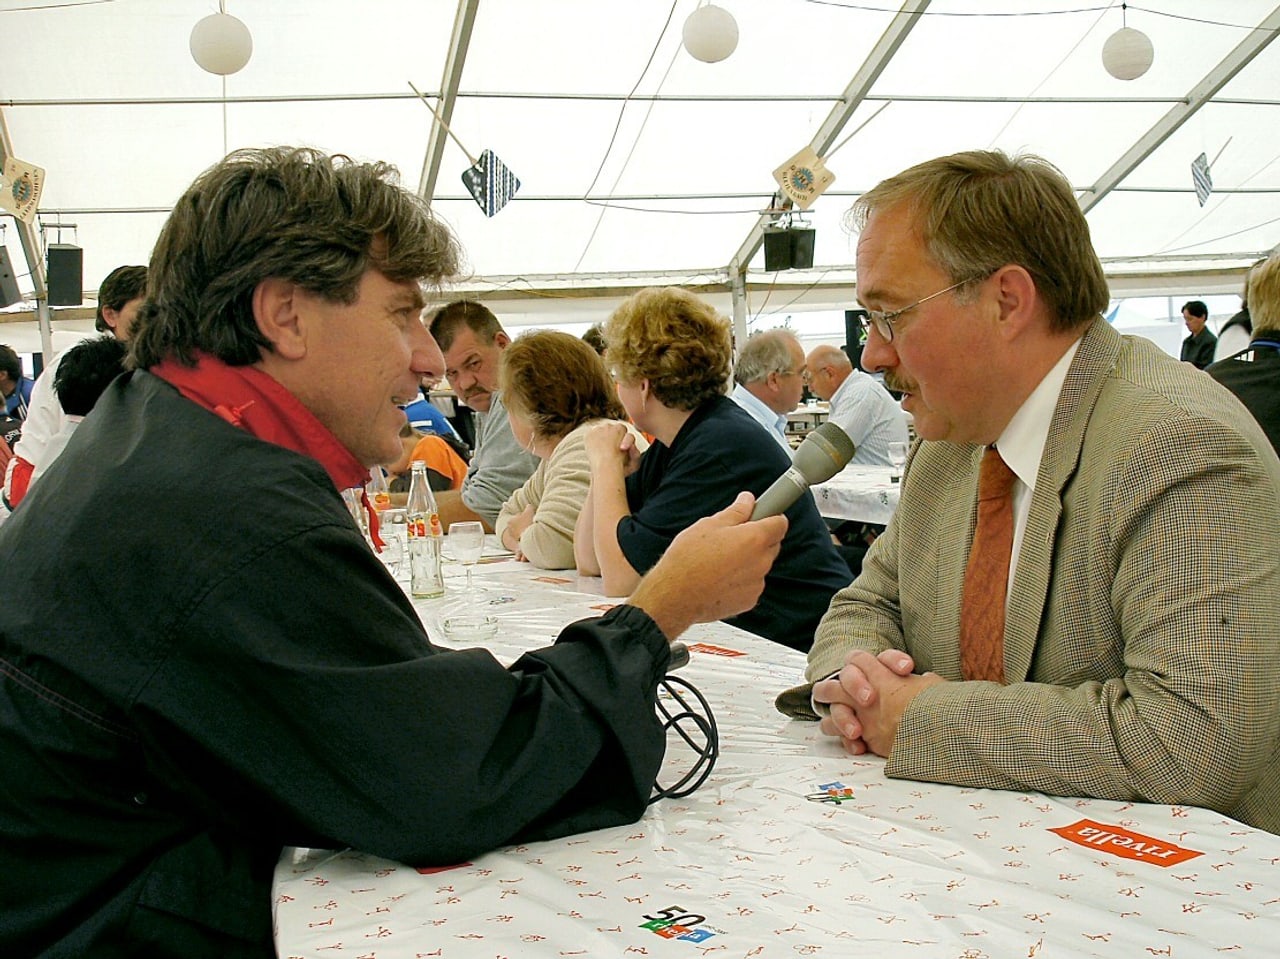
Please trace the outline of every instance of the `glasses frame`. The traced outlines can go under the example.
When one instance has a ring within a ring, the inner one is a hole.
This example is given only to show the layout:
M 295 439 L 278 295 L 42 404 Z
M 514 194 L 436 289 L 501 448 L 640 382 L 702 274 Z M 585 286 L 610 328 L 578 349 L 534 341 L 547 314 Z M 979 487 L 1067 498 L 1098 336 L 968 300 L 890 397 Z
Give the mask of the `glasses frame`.
M 991 273 L 970 277 L 924 297 L 905 307 L 892 311 L 867 310 L 867 321 L 869 326 L 874 326 L 881 337 L 887 342 L 892 342 L 894 338 L 894 323 L 902 316 L 929 301 L 954 291 L 968 284 L 986 279 Z

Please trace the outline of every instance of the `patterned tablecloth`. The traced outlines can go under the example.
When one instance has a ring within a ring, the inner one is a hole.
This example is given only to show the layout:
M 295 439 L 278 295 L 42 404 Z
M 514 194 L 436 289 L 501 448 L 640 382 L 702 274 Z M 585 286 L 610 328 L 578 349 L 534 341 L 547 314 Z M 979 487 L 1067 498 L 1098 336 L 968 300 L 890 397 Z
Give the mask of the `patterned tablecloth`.
M 895 472 L 892 468 L 851 464 L 826 483 L 816 484 L 810 488 L 822 516 L 828 518 L 887 525 L 899 501 L 899 486 L 893 479 Z
M 710 702 L 720 728 L 721 755 L 711 778 L 690 798 L 657 802 L 639 823 L 550 842 L 505 848 L 451 868 L 420 870 L 353 851 L 286 850 L 276 870 L 274 905 L 279 956 L 386 959 L 528 957 L 926 957 L 930 959 L 1269 956 L 1280 947 L 1280 839 L 1206 810 L 971 789 L 885 779 L 882 760 L 850 758 L 811 725 L 785 719 L 771 705 L 776 692 L 799 681 L 803 656 L 719 623 L 690 630 L 691 662 L 676 674 L 697 686 Z M 479 566 L 482 601 L 503 620 L 502 640 L 491 645 L 503 660 L 550 640 L 564 623 L 607 607 L 595 581 L 504 562 Z M 456 569 L 450 569 L 449 597 L 417 604 L 431 633 L 458 602 Z M 662 782 L 689 766 L 692 753 L 672 734 Z

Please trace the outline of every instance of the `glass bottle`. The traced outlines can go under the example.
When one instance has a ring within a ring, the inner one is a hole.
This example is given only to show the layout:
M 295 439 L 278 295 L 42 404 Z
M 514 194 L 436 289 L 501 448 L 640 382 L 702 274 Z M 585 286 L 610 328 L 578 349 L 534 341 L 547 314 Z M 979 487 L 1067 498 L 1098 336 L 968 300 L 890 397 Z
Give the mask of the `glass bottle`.
M 410 561 L 410 579 L 411 593 L 414 598 L 434 598 L 444 595 L 444 586 L 442 568 L 443 531 L 437 506 L 428 481 L 425 461 L 415 460 L 412 464 L 412 475 L 406 508 L 406 524 Z
M 370 501 L 380 520 L 384 519 L 383 515 L 390 507 L 390 495 L 386 475 L 382 467 L 374 465 L 370 471 L 370 476 L 366 484 L 366 491 Z

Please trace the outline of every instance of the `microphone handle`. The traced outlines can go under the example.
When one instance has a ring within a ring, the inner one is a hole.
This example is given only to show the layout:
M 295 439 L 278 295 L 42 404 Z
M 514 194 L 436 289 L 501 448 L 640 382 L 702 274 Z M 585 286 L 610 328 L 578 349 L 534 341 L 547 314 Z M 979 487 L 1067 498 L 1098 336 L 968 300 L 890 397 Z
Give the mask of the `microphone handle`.
M 808 481 L 793 467 L 789 469 L 770 485 L 757 501 L 750 519 L 756 520 L 783 513 L 809 489 Z

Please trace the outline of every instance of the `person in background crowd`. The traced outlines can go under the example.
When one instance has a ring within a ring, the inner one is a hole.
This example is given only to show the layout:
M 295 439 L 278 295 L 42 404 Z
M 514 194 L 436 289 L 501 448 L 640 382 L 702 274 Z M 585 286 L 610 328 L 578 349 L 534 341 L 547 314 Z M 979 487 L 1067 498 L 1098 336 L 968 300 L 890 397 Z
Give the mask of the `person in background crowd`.
M 12 449 L 20 438 L 22 425 L 21 421 L 0 412 L 0 473 L 4 472 L 12 458 Z M 0 509 L 0 523 L 7 517 L 9 511 L 7 507 Z
M 475 447 L 461 491 L 436 497 L 445 529 L 454 522 L 481 520 L 487 532 L 492 532 L 503 503 L 533 474 L 538 459 L 520 446 L 513 435 L 498 388 L 498 374 L 501 355 L 511 341 L 492 312 L 479 303 L 462 300 L 443 306 L 431 316 L 430 329 L 446 358 L 446 376 L 458 399 L 475 411 L 478 422 Z
M 829 403 L 828 421 L 840 426 L 857 447 L 851 463 L 892 466 L 889 456 L 889 443 L 908 441 L 908 432 L 902 410 L 880 383 L 864 372 L 854 369 L 846 353 L 837 347 L 825 344 L 814 347 L 804 362 L 804 379 L 816 396 Z
M 1251 341 L 1253 330 L 1251 315 L 1248 304 L 1248 287 L 1253 270 L 1266 261 L 1265 257 L 1256 261 L 1246 273 L 1241 298 L 1241 309 L 1224 323 L 1218 333 L 1213 362 L 1218 362 L 1246 349 Z
M 871 329 L 862 362 L 901 390 L 920 437 L 906 466 L 895 516 L 867 554 L 861 576 L 835 597 L 819 628 L 807 670 L 825 734 L 839 736 L 848 752 L 884 755 L 886 775 L 962 786 L 1206 807 L 1266 830 L 1280 831 L 1280 642 L 1273 598 L 1280 594 L 1280 461 L 1256 422 L 1226 390 L 1141 338 L 1122 336 L 1100 316 L 1110 300 L 1107 283 L 1074 192 L 1062 174 L 1040 158 L 973 150 L 925 162 L 879 184 L 856 202 L 858 299 L 870 310 Z
M 66 426 L 66 417 L 52 385 L 63 351 L 43 372 L 36 382 L 32 392 L 32 399 L 20 446 L 14 450 L 15 455 L 4 475 L 4 501 L 13 509 L 22 500 L 33 473 L 41 465 L 47 446 Z M 116 339 L 127 342 L 146 293 L 147 267 L 140 265 L 127 265 L 114 268 L 100 284 L 94 327 L 101 333 L 110 332 Z
M 734 368 L 735 387 L 729 398 L 760 424 L 790 457 L 792 452 L 787 432 L 787 414 L 795 410 L 799 404 L 803 391 L 804 351 L 799 341 L 791 331 L 779 328 L 752 334 L 742 348 Z
M 1253 333 L 1251 343 L 1243 350 L 1207 368 L 1207 373 L 1234 393 L 1252 413 L 1266 433 L 1274 448 L 1280 453 L 1280 254 L 1259 263 L 1251 270 L 1247 301 L 1251 306 Z
M 583 341 L 590 345 L 597 354 L 602 357 L 605 355 L 606 345 L 600 324 L 593 324 L 582 336 Z
M 0 956 L 274 957 L 270 883 L 283 846 L 347 847 L 418 866 L 455 864 L 505 843 L 549 838 L 634 821 L 647 809 L 665 746 L 655 696 L 672 657 L 669 642 L 695 621 L 714 620 L 753 606 L 787 525 L 782 517 L 750 522 L 749 494 L 679 537 L 626 603 L 565 628 L 553 647 L 528 652 L 507 669 L 483 649 L 445 651 L 432 645 L 404 591 L 366 542 L 340 495 L 400 451 L 401 409 L 429 368 L 422 288 L 457 272 L 457 243 L 419 196 L 396 185 L 394 167 L 282 147 L 234 152 L 203 173 L 177 202 L 154 246 L 145 304 L 131 340 L 130 373 L 113 381 L 47 478 L 0 528 L 0 555 L 8 557 L 0 597 Z
M 904 452 L 909 439 L 905 416 L 895 400 L 877 380 L 854 368 L 845 350 L 824 343 L 814 348 L 805 359 L 804 380 L 815 395 L 829 403 L 828 421 L 840 426 L 856 446 L 850 463 L 893 466 L 889 455 L 890 443 L 902 443 Z M 882 524 L 827 519 L 827 523 L 836 541 L 838 551 L 855 576 L 859 571 L 869 545 L 885 530 Z
M 26 419 L 34 381 L 30 378 L 24 375 L 21 361 L 16 352 L 8 345 L 0 344 L 0 395 L 4 400 L 4 412 L 9 416 L 21 421 Z
M 520 445 L 537 455 L 541 463 L 526 483 L 513 493 L 501 509 L 495 528 L 503 544 L 519 558 L 545 569 L 572 569 L 575 565 L 573 538 L 577 519 L 590 487 L 590 473 L 585 441 L 591 427 L 606 420 L 623 421 L 626 416 L 611 379 L 598 354 L 588 344 L 561 331 L 539 331 L 520 336 L 503 352 L 500 370 L 501 389 L 512 431 Z M 638 432 L 632 434 L 641 453 L 649 445 Z
M 745 489 L 758 496 L 791 466 L 791 458 L 773 443 L 763 441 L 759 424 L 724 394 L 730 373 L 731 347 L 730 324 L 701 299 L 683 288 L 644 289 L 626 300 L 606 322 L 607 359 L 622 403 L 635 426 L 656 439 L 642 455 L 632 434 L 623 423 L 600 423 L 588 433 L 586 444 L 592 484 L 574 533 L 575 560 L 580 574 L 603 576 L 605 595 L 626 596 L 682 529 L 730 503 L 736 491 Z M 836 551 L 812 496 L 804 495 L 785 511 L 790 526 L 758 606 L 726 621 L 781 644 L 806 650 L 834 592 L 849 582 L 849 570 Z
M 438 381 L 424 376 L 418 398 L 404 407 L 408 423 L 412 427 L 422 432 L 450 438 L 462 445 L 461 438 L 444 413 L 431 402 L 429 394 Z
M 1216 346 L 1216 336 L 1207 328 L 1208 308 L 1203 301 L 1194 300 L 1186 302 L 1181 309 L 1185 324 L 1190 333 L 1183 341 L 1181 351 L 1181 360 L 1190 363 L 1199 369 L 1203 369 L 1213 362 L 1214 351 Z
M 62 454 L 72 435 L 95 405 L 111 381 L 124 372 L 125 343 L 111 335 L 103 335 L 81 341 L 60 355 L 54 377 L 54 388 L 64 415 L 63 426 L 49 440 L 30 478 L 28 491 Z
M 407 423 L 401 429 L 402 454 L 398 459 L 386 465 L 388 476 L 388 487 L 394 505 L 403 506 L 410 488 L 412 462 L 420 459 L 427 464 L 428 483 L 433 491 L 460 490 L 468 465 L 462 454 L 465 450 L 460 441 L 452 441 L 447 437 L 419 431 Z

